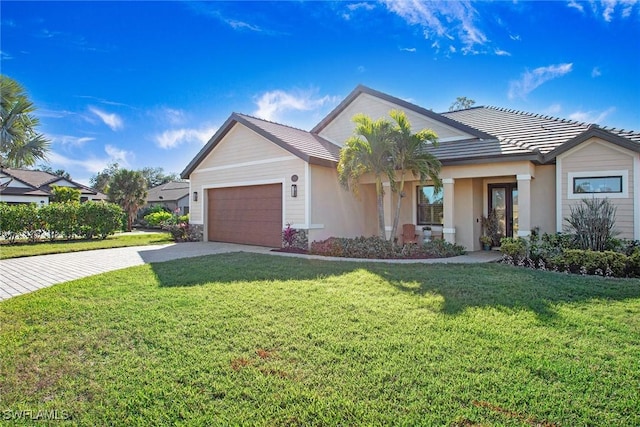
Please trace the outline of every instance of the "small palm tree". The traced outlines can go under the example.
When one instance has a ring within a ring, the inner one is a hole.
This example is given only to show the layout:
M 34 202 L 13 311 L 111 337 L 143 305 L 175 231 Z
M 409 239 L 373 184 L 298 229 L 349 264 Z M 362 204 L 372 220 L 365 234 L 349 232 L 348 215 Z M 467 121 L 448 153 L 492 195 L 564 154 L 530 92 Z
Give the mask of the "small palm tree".
M 392 137 L 393 127 L 390 121 L 383 119 L 374 120 L 363 114 L 358 114 L 352 119 L 356 126 L 353 136 L 348 139 L 341 150 L 338 166 L 338 175 L 340 184 L 345 188 L 349 189 L 358 196 L 359 182 L 363 175 L 369 173 L 373 174 L 375 180 L 379 234 L 381 238 L 386 239 L 384 212 L 384 200 L 383 177 L 391 175 L 393 166 L 391 162 L 392 145 L 393 141 Z
M 0 90 L 1 94 L 0 109 L 0 166 L 17 168 L 35 165 L 37 160 L 46 160 L 46 155 L 51 143 L 41 134 L 36 132 L 35 128 L 39 125 L 39 120 L 31 114 L 35 109 L 33 103 L 28 100 L 26 93 L 22 86 L 14 80 L 4 75 L 0 75 Z
M 394 133 L 394 141 L 392 153 L 393 170 L 389 177 L 392 190 L 398 195 L 391 236 L 395 236 L 398 228 L 402 199 L 405 195 L 404 190 L 405 180 L 408 172 L 418 177 L 421 183 L 429 179 L 433 182 L 435 191 L 439 191 L 442 185 L 439 175 L 441 168 L 441 162 L 433 155 L 425 150 L 429 144 L 434 147 L 438 146 L 437 135 L 431 130 L 422 130 L 414 134 L 411 130 L 411 124 L 403 111 L 393 110 L 389 113 L 395 122 Z
M 133 221 L 140 207 L 144 205 L 147 194 L 146 181 L 141 172 L 124 169 L 119 169 L 112 177 L 109 184 L 108 196 L 110 201 L 119 205 L 127 214 L 127 231 L 131 231 Z

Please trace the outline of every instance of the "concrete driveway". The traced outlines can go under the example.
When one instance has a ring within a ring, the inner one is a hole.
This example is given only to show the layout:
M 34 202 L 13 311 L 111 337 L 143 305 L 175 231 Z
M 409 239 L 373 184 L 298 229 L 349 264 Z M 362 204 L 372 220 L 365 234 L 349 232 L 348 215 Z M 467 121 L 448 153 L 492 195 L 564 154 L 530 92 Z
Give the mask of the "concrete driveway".
M 187 243 L 130 247 L 96 250 L 0 260 L 0 300 L 8 298 L 60 283 L 93 275 L 148 263 L 162 262 L 176 259 L 231 252 L 248 252 L 269 253 L 269 248 L 212 242 L 193 242 Z
M 472 252 L 466 255 L 450 258 L 418 260 L 376 260 L 336 258 L 273 252 L 269 248 L 216 242 L 191 242 L 186 243 L 105 249 L 79 252 L 0 260 L 0 301 L 6 299 L 53 285 L 93 275 L 148 263 L 162 262 L 176 259 L 231 252 L 246 252 L 268 254 L 276 256 L 289 256 L 323 260 L 371 262 L 414 263 L 473 263 L 494 262 L 501 258 L 500 252 Z

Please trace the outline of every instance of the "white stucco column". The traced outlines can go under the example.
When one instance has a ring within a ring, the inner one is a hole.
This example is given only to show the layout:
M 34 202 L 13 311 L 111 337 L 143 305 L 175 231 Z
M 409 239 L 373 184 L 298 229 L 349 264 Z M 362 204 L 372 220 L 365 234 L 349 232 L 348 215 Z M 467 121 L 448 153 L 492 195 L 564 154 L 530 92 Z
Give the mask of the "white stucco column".
M 531 175 L 527 174 L 520 174 L 516 176 L 517 180 L 518 194 L 518 237 L 526 237 L 530 235 L 532 226 L 531 221 Z
M 389 182 L 383 182 L 384 198 L 384 205 L 385 227 L 385 234 L 387 239 L 389 239 L 391 234 L 393 221 L 393 214 L 394 210 L 392 208 L 392 194 L 391 187 Z
M 445 178 L 442 180 L 443 184 L 443 238 L 448 242 L 455 243 L 455 232 L 456 234 L 454 219 L 454 178 Z

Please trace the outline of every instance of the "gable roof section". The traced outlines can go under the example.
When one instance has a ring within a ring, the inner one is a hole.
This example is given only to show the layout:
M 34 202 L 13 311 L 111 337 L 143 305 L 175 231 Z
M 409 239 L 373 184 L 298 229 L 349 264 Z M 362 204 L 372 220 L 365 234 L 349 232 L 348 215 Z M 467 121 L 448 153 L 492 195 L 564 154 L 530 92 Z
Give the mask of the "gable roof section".
M 23 195 L 44 196 L 51 196 L 51 186 L 62 180 L 67 181 L 80 191 L 82 195 L 91 195 L 101 199 L 107 199 L 106 195 L 74 181 L 66 179 L 48 172 L 13 168 L 1 168 L 0 172 L 31 188 L 13 188 L 9 186 L 10 182 L 0 187 L 1 194 Z
M 557 155 L 567 150 L 593 136 L 597 136 L 610 142 L 637 151 L 640 146 L 640 133 L 615 129 L 599 128 L 598 126 L 565 119 L 488 106 L 468 109 L 445 113 L 443 115 L 470 126 L 475 127 L 495 135 L 502 144 L 508 144 L 530 152 L 541 154 L 543 162 L 553 161 Z
M 445 116 L 398 98 L 362 85 L 358 85 L 353 91 L 316 126 L 311 131 L 311 133 L 318 134 L 336 118 L 340 113 L 360 95 L 364 93 L 370 95 L 397 105 L 405 109 L 413 111 L 419 114 L 452 127 L 477 138 L 483 140 L 483 139 L 494 140 L 496 137 L 477 128 L 469 126 L 461 122 L 453 120 Z
M 636 152 L 640 152 L 640 133 L 636 132 L 626 132 L 630 138 L 626 138 L 604 129 L 592 125 L 589 129 L 558 147 L 546 155 L 545 159 L 549 161 L 566 152 L 593 137 L 597 137 L 619 146 Z
M 178 201 L 180 199 L 189 195 L 189 182 L 179 181 L 172 181 L 149 189 L 147 195 L 147 203 L 158 202 Z
M 334 167 L 338 161 L 340 148 L 322 137 L 303 130 L 234 112 L 181 173 L 181 177 L 186 179 L 195 170 L 198 165 L 221 141 L 237 122 L 250 129 L 271 142 L 309 163 L 330 167 Z

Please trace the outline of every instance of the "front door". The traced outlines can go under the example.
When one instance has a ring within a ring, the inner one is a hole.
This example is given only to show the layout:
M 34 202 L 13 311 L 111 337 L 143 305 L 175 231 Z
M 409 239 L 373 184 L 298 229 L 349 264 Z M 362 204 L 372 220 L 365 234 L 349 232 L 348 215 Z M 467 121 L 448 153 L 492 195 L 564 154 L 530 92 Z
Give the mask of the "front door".
M 489 184 L 488 188 L 489 198 L 488 203 L 489 211 L 495 208 L 500 226 L 500 231 L 501 237 L 512 237 L 517 234 L 518 228 L 518 192 L 516 183 L 505 183 L 501 184 Z

